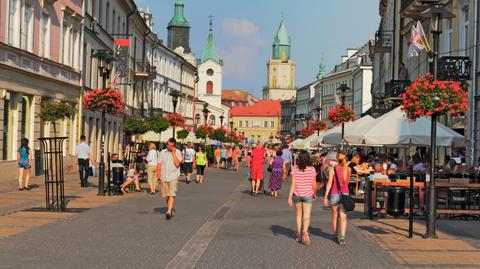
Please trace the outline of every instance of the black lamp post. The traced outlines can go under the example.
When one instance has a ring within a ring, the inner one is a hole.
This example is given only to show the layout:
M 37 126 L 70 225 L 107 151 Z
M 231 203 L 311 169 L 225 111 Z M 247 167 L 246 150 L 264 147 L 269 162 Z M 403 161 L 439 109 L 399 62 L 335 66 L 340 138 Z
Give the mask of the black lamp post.
M 234 123 L 233 121 L 230 121 L 230 127 L 231 131 L 233 131 L 233 127 Z
M 337 90 L 337 94 L 340 94 L 341 98 L 341 106 L 344 107 L 345 105 L 346 97 L 346 93 L 352 90 L 346 85 L 348 84 L 341 84 L 341 85 Z M 344 127 L 345 125 L 342 121 L 342 126 L 341 139 L 342 143 L 341 147 L 343 151 L 344 148 Z
M 97 50 L 93 57 L 98 60 L 98 67 L 100 74 L 102 78 L 102 85 L 103 89 L 106 89 L 106 85 L 107 81 L 110 77 L 110 74 L 113 68 L 113 61 L 115 60 L 112 54 L 107 52 L 104 50 Z M 101 121 L 101 130 L 100 153 L 99 176 L 98 191 L 97 195 L 101 196 L 105 196 L 105 167 L 104 156 L 105 134 L 105 122 L 106 112 L 102 110 Z
M 207 124 L 208 115 L 210 112 L 207 107 L 208 107 L 208 105 L 206 102 L 203 106 L 203 108 L 202 112 L 204 116 L 204 121 L 206 126 Z
M 320 121 L 320 114 L 322 110 L 322 108 L 320 107 L 316 108 L 315 110 L 317 113 L 317 121 Z M 317 136 L 319 136 L 320 131 L 321 130 L 317 129 Z
M 220 119 L 221 127 L 223 127 L 223 123 L 224 119 L 225 118 L 223 114 L 218 118 Z
M 427 216 L 426 231 L 424 238 L 439 238 L 436 234 L 436 200 L 435 177 L 436 144 L 436 138 L 437 120 L 438 114 L 434 113 L 431 117 L 432 122 L 431 125 L 431 159 L 430 180 L 428 186 Z M 421 17 L 430 19 L 431 25 L 431 32 L 433 36 L 433 53 L 430 55 L 433 59 L 433 70 L 431 70 L 434 80 L 437 80 L 438 70 L 438 59 L 439 39 L 442 31 L 441 26 L 441 19 L 448 19 L 456 17 L 449 9 L 437 3 L 434 3 L 426 10 L 420 14 Z M 440 99 L 436 96 L 433 101 L 435 106 L 439 106 Z

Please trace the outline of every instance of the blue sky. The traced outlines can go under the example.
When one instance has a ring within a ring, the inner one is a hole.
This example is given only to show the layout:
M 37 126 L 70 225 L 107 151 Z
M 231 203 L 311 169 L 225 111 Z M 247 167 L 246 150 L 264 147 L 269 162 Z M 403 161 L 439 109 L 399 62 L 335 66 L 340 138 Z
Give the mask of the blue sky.
M 261 98 L 261 89 L 266 83 L 266 62 L 271 56 L 272 42 L 278 28 L 282 13 L 284 13 L 286 25 L 292 40 L 292 57 L 297 63 L 296 85 L 301 86 L 314 80 L 320 62 L 323 57 L 327 67 L 327 72 L 331 70 L 335 64 L 340 62 L 341 56 L 345 53 L 347 48 L 353 48 L 361 46 L 374 36 L 380 18 L 378 14 L 378 1 L 370 0 L 185 0 L 185 14 L 191 25 L 191 48 L 197 57 L 201 57 L 208 33 L 210 13 L 214 16 L 214 32 L 217 49 L 224 62 L 224 76 L 223 81 L 224 89 L 240 89 L 249 91 Z M 175 0 L 136 0 L 137 6 L 144 9 L 149 6 L 153 14 L 155 30 L 166 43 L 167 35 L 166 27 L 173 14 Z

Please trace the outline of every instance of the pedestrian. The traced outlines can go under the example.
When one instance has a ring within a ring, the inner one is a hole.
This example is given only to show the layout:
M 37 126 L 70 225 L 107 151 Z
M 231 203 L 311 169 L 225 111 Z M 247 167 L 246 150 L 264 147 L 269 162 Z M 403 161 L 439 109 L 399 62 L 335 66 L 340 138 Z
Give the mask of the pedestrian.
M 197 170 L 197 174 L 196 183 L 198 183 L 202 184 L 204 180 L 204 174 L 205 170 L 208 166 L 207 158 L 202 146 L 199 146 L 196 153 L 195 154 L 195 165 Z
M 289 173 L 290 175 L 291 170 L 292 158 L 292 154 L 290 150 L 289 149 L 288 145 L 284 145 L 282 152 L 282 156 L 281 156 L 284 161 L 286 170 L 286 172 L 284 175 L 284 180 L 287 180 Z
M 257 196 L 260 186 L 261 181 L 263 181 L 264 175 L 264 171 L 263 173 L 264 167 L 264 163 L 266 152 L 266 151 L 263 147 L 263 145 L 259 143 L 252 151 L 251 172 L 251 176 L 252 180 L 251 187 L 252 188 L 251 193 L 252 196 Z
M 187 145 L 186 149 L 184 151 L 183 156 L 183 160 L 186 178 L 186 184 L 189 184 L 193 170 L 193 163 L 194 159 L 195 151 L 192 146 L 191 142 L 188 142 Z
M 231 146 L 228 146 L 226 152 L 226 167 L 224 167 L 228 170 L 232 166 L 233 156 L 233 151 Z
M 346 154 L 343 152 L 338 152 L 336 157 L 337 163 L 334 163 L 334 167 L 330 170 L 324 200 L 325 207 L 331 206 L 332 214 L 332 220 L 333 240 L 341 245 L 346 245 L 345 238 L 347 227 L 347 214 L 341 203 L 341 195 L 349 195 L 349 190 L 348 185 L 351 172 L 348 166 Z M 340 221 L 340 229 L 338 229 L 338 224 Z
M 271 160 L 269 164 L 272 169 L 270 179 L 268 185 L 271 191 L 271 195 L 275 197 L 278 197 L 278 191 L 281 189 L 285 171 L 286 171 L 285 166 L 284 160 L 281 156 L 283 151 L 279 150 L 277 151 L 276 152 L 276 156 Z
M 90 148 L 88 144 L 86 143 L 86 139 L 85 135 L 81 135 L 80 140 L 80 144 L 76 145 L 75 151 L 75 155 L 77 158 L 78 165 L 79 169 L 80 179 L 80 184 L 82 188 L 88 187 L 89 166 L 90 154 Z
M 217 146 L 214 152 L 215 159 L 216 165 L 217 170 L 219 167 L 220 169 L 221 157 L 221 150 L 219 146 Z
M 156 193 L 156 188 L 158 184 L 157 181 L 157 167 L 159 154 L 154 143 L 150 143 L 149 148 L 149 150 L 146 158 L 147 164 L 147 179 L 150 189 L 150 194 L 153 195 Z
M 221 151 L 221 162 L 220 166 L 225 169 L 226 167 L 227 150 L 226 150 L 225 146 L 222 146 Z
M 296 241 L 301 242 L 306 245 L 310 245 L 310 240 L 308 232 L 310 221 L 313 200 L 316 198 L 316 172 L 311 162 L 310 155 L 305 151 L 300 151 L 296 164 L 292 170 L 292 181 L 287 203 L 292 207 L 295 203 L 296 213 L 296 218 L 297 234 Z
M 31 172 L 31 166 L 30 162 L 31 158 L 31 150 L 28 145 L 29 143 L 28 139 L 24 138 L 21 141 L 21 146 L 18 150 L 17 156 L 18 166 L 18 177 L 19 191 L 26 190 L 30 190 L 31 188 L 28 183 L 29 183 L 30 176 Z M 23 183 L 23 177 L 24 173 L 26 174 L 25 181 L 24 185 Z
M 162 197 L 165 199 L 167 204 L 166 219 L 169 220 L 174 216 L 175 212 L 173 208 L 176 196 L 178 179 L 180 175 L 180 168 L 182 156 L 181 152 L 176 148 L 177 144 L 176 140 L 174 138 L 170 138 L 167 143 L 166 149 L 162 150 L 160 153 L 159 159 L 161 168 L 160 171 L 160 176 Z
M 235 171 L 239 172 L 239 168 L 242 157 L 242 152 L 239 147 L 238 144 L 233 152 L 233 158 L 235 167 Z

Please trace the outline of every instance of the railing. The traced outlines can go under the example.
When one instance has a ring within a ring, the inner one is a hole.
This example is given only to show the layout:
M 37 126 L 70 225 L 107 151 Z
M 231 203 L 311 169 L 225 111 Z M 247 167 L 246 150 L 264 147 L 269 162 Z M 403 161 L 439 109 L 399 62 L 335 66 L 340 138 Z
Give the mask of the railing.
M 136 62 L 136 66 L 135 71 L 136 69 L 135 75 L 138 77 L 143 77 L 151 79 L 155 78 L 157 74 L 156 67 L 157 66 L 151 66 L 149 62 L 148 61 L 144 61 L 140 60 Z
M 408 80 L 391 80 L 390 82 L 386 82 L 385 85 L 385 99 L 396 99 L 401 97 L 401 95 L 406 87 L 410 85 L 410 81 Z
M 383 30 L 379 29 L 375 34 L 375 47 L 388 48 L 389 50 L 392 46 L 393 38 L 393 31 L 389 30 Z
M 471 74 L 471 62 L 469 57 L 444 56 L 444 57 L 439 58 L 438 64 L 438 80 L 464 81 L 470 80 Z

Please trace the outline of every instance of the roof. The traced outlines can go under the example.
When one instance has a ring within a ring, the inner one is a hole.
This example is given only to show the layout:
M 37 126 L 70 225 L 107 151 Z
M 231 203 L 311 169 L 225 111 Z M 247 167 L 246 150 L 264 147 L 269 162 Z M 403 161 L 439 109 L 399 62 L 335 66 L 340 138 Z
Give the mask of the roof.
M 287 31 L 283 18 L 282 19 L 276 35 L 274 39 L 274 45 L 291 45 L 291 39 Z
M 255 104 L 250 106 L 244 107 L 237 107 L 239 106 L 233 107 L 230 111 L 230 115 L 233 116 L 272 116 L 279 117 L 281 113 L 281 100 L 262 100 Z
M 184 5 L 183 0 L 176 0 L 175 5 L 175 13 L 170 22 L 169 21 L 169 26 L 176 26 L 185 27 L 189 27 L 189 23 L 186 19 L 184 15 Z
M 218 55 L 216 49 L 214 41 L 212 29 L 210 29 L 209 34 L 207 40 L 207 44 L 204 50 L 202 60 L 201 58 L 201 63 L 203 63 L 210 59 L 217 63 L 221 65 L 223 65 L 221 60 L 220 60 Z

